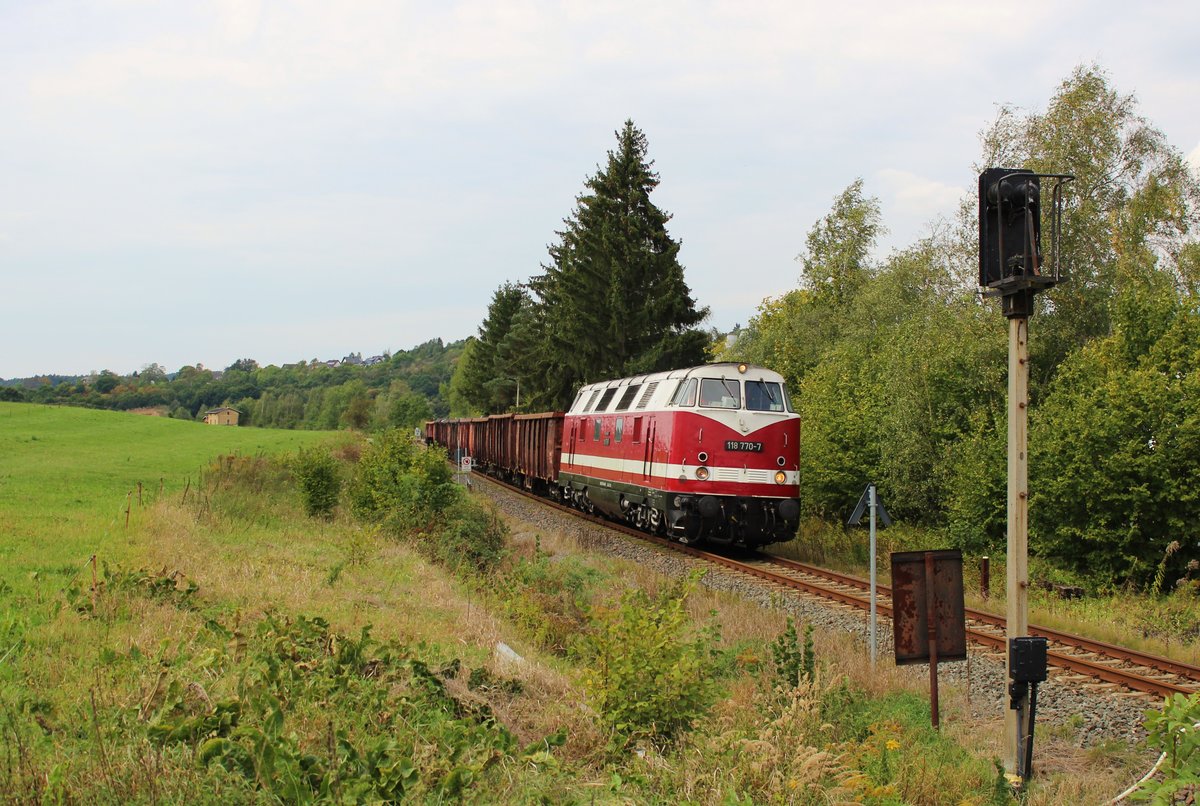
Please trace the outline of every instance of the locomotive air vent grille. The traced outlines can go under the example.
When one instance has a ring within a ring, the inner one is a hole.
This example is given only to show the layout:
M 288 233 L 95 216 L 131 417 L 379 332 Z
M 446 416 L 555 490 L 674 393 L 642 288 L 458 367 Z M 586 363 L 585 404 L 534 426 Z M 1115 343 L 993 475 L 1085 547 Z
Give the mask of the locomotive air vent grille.
M 772 471 L 764 469 L 755 469 L 719 467 L 714 469 L 712 479 L 716 481 L 754 483 L 770 483 L 772 479 Z
M 637 409 L 644 409 L 648 406 L 649 401 L 657 387 L 659 382 L 655 381 L 648 384 L 636 406 Z

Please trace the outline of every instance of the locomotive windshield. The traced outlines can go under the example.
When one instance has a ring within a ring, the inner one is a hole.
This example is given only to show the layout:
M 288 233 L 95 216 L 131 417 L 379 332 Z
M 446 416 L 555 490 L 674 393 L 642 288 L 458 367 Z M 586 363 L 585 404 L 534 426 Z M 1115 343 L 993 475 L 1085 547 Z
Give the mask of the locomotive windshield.
M 700 388 L 700 405 L 706 407 L 713 407 L 737 409 L 741 407 L 740 385 L 738 381 L 726 379 L 712 379 L 706 378 L 701 381 Z
M 746 409 L 756 411 L 784 412 L 785 408 L 785 401 L 781 384 L 769 381 L 746 381 L 745 386 Z

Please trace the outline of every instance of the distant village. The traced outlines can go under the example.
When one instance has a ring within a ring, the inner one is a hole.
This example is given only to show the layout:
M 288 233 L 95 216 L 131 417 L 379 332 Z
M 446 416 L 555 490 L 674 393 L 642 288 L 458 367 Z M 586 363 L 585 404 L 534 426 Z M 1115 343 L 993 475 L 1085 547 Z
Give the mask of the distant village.
M 387 360 L 387 356 L 383 355 L 373 355 L 363 360 L 362 353 L 351 353 L 340 360 L 332 359 L 323 362 L 326 366 L 335 367 L 342 365 L 351 365 L 372 366 L 383 362 Z

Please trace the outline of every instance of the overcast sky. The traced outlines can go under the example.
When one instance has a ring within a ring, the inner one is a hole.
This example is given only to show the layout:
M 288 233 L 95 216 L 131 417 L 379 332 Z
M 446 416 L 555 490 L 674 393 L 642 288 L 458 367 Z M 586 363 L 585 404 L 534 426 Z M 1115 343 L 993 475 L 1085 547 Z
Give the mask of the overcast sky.
M 762 300 L 796 286 L 805 234 L 856 177 L 882 202 L 887 250 L 911 244 L 974 187 L 980 135 L 1003 102 L 1038 111 L 1077 64 L 1099 63 L 1119 91 L 1137 93 L 1141 111 L 1180 151 L 1200 159 L 1200 2 L 844 2 L 521 2 L 347 2 L 0 0 L 0 377 L 136 370 L 154 361 L 171 371 L 196 362 L 219 370 L 242 356 L 273 364 L 407 349 L 434 337 L 455 341 L 474 333 L 497 286 L 537 274 L 555 233 L 628 117 L 645 133 L 662 183 L 653 198 L 668 213 L 692 292 L 720 330 L 746 323 Z

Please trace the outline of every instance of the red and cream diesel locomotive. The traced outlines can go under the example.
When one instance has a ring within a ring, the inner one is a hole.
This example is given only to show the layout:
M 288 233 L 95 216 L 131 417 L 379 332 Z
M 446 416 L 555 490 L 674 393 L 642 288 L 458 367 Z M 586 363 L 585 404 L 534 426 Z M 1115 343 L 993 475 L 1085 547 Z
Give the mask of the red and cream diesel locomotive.
M 595 511 L 686 543 L 706 542 L 753 547 L 792 539 L 799 522 L 799 457 L 800 419 L 790 401 L 782 376 L 768 369 L 745 364 L 719 363 L 584 385 L 565 414 L 506 415 L 427 424 L 427 437 L 453 453 L 471 453 L 480 468 L 532 487 L 544 485 L 550 494 L 587 511 Z

